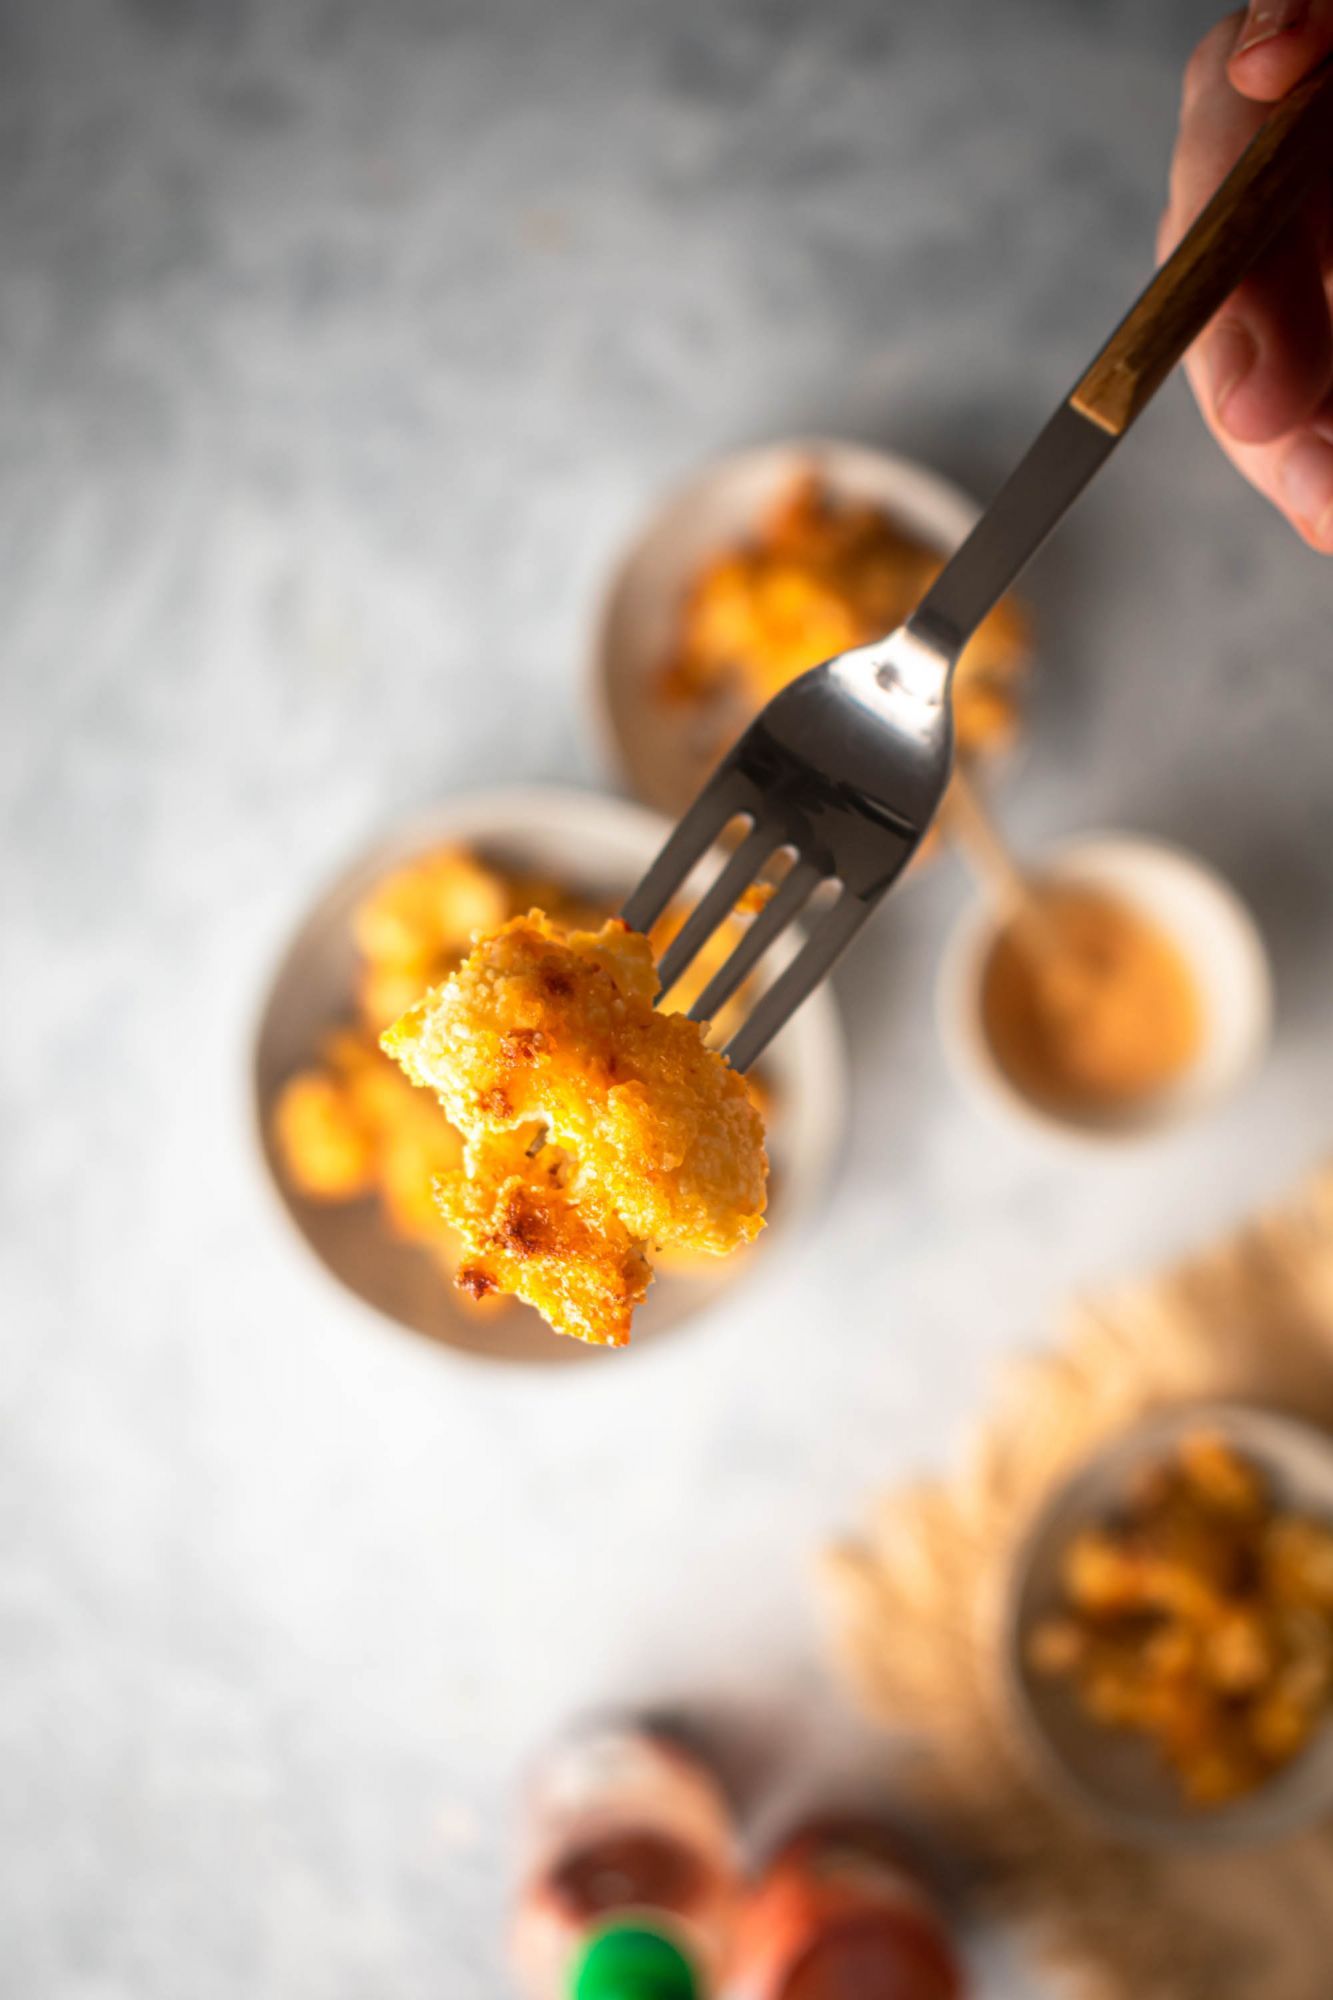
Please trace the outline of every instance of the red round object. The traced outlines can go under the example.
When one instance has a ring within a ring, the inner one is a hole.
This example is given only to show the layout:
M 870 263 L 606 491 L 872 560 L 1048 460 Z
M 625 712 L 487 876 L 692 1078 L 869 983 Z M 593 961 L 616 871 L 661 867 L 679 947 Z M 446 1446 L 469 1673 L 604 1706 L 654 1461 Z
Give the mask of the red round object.
M 774 1856 L 748 1900 L 741 1921 L 733 1970 L 734 1985 L 742 2000 L 963 2000 L 963 1975 L 933 1901 L 891 1832 L 872 1821 L 823 1819 L 799 1829 Z

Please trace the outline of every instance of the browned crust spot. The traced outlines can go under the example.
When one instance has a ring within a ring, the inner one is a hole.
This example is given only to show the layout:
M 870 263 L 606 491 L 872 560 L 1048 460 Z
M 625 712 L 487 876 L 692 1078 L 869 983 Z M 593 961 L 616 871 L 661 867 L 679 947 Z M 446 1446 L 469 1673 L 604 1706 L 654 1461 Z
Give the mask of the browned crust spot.
M 468 1294 L 475 1300 L 479 1302 L 497 1289 L 496 1282 L 482 1267 L 473 1265 L 464 1265 L 459 1268 L 455 1278 L 457 1288 Z
M 512 1060 L 530 1062 L 545 1048 L 547 1037 L 540 1029 L 517 1029 L 506 1032 L 503 1038 L 503 1054 Z
M 535 1255 L 545 1247 L 546 1232 L 542 1216 L 525 1202 L 520 1194 L 515 1193 L 506 1204 L 500 1224 L 499 1243 L 515 1257 L 524 1258 Z

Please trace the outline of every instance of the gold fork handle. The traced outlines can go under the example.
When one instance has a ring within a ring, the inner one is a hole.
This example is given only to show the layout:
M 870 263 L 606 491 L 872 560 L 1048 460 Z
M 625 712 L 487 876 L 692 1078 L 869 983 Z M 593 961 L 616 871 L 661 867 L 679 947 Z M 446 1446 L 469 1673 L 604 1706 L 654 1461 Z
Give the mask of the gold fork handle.
M 1077 410 L 1112 436 L 1122 436 L 1178 361 L 1270 243 L 1322 169 L 1333 169 L 1333 58 L 1322 65 L 1279 102 L 1222 184 L 1083 376 L 1069 399 Z

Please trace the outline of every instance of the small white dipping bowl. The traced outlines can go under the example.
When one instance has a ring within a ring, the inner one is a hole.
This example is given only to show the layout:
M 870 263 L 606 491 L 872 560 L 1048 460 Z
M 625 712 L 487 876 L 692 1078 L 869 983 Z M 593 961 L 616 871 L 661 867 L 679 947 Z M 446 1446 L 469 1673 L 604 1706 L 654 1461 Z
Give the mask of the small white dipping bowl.
M 587 1361 L 611 1352 L 553 1333 L 530 1308 L 516 1304 L 494 1317 L 468 1313 L 442 1270 L 425 1250 L 393 1236 L 375 1197 L 344 1203 L 315 1202 L 292 1184 L 272 1136 L 272 1109 L 287 1078 L 316 1061 L 326 1032 L 353 1017 L 359 962 L 352 931 L 354 913 L 369 891 L 388 873 L 441 845 L 467 846 L 502 866 L 545 875 L 615 907 L 658 852 L 668 828 L 645 809 L 613 798 L 552 787 L 461 794 L 417 816 L 354 861 L 307 910 L 274 973 L 257 1025 L 252 1058 L 252 1098 L 261 1157 L 278 1206 L 332 1278 L 386 1318 L 485 1360 L 553 1364 Z M 828 986 L 811 996 L 762 1059 L 776 1102 L 770 1138 L 773 1179 L 768 1226 L 755 1245 L 727 1260 L 700 1260 L 699 1272 L 662 1272 L 636 1316 L 631 1347 L 642 1346 L 705 1309 L 807 1225 L 831 1174 L 844 1120 L 846 1096 L 844 1038 Z M 801 941 L 790 935 L 766 957 L 760 976 L 775 978 Z
M 783 493 L 802 475 L 813 471 L 834 495 L 873 503 L 907 535 L 944 556 L 957 548 L 979 516 L 976 502 L 953 484 L 920 464 L 876 449 L 832 439 L 814 438 L 773 443 L 716 460 L 667 495 L 626 549 L 606 587 L 592 635 L 587 682 L 591 721 L 610 763 L 640 801 L 675 818 L 690 804 L 713 763 L 716 746 L 710 729 L 701 742 L 695 718 L 677 717 L 657 699 L 654 687 L 673 646 L 682 601 L 700 570 L 721 552 L 749 538 Z
M 1056 1111 L 1029 1098 L 1010 1080 L 993 1053 L 982 1016 L 984 969 L 1007 920 L 993 905 L 979 901 L 968 909 L 945 951 L 937 988 L 937 1014 L 946 1053 L 964 1088 L 985 1104 L 1047 1133 L 1089 1140 L 1127 1139 L 1162 1132 L 1219 1104 L 1254 1069 L 1268 1041 L 1272 1012 L 1271 979 L 1266 950 L 1251 914 L 1228 884 L 1201 861 L 1169 845 L 1136 837 L 1108 835 L 1082 838 L 1058 849 L 1033 871 L 1043 879 L 1073 882 L 1104 890 L 1152 920 L 1177 946 L 1197 985 L 1203 1017 L 1200 1045 L 1191 1065 L 1165 1089 L 1114 1112 L 1081 1116 Z

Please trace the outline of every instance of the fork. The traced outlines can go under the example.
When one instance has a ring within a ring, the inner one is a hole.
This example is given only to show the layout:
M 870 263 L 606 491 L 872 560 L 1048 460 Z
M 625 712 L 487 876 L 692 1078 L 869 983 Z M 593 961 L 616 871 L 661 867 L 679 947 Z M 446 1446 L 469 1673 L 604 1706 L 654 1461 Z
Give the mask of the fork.
M 743 1072 L 828 972 L 917 850 L 943 798 L 953 759 L 950 680 L 962 649 L 1114 448 L 1180 358 L 1271 241 L 1313 179 L 1333 161 L 1333 62 L 1327 62 L 1278 104 L 1179 245 L 1154 277 L 905 623 L 881 641 L 847 651 L 801 675 L 766 704 L 706 784 L 622 908 L 633 929 L 648 931 L 727 827 L 740 818 L 748 828 L 662 956 L 659 1000 L 674 986 L 699 950 L 779 852 L 791 857 L 786 873 L 688 1012 L 691 1019 L 708 1023 L 823 884 L 834 890 L 782 972 L 761 994 L 722 1052 Z

